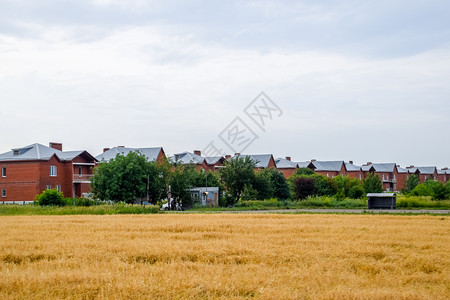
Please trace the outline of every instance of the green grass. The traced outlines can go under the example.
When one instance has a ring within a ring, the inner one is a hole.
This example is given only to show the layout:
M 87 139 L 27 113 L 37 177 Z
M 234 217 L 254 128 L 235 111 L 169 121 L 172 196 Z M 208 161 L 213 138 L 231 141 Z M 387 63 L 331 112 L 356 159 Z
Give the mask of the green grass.
M 397 208 L 408 209 L 450 209 L 450 200 L 431 200 L 431 197 L 427 196 L 401 196 L 401 195 L 397 197 Z
M 125 214 L 152 214 L 159 213 L 159 206 L 147 206 L 135 205 L 116 204 L 112 205 L 103 205 L 86 207 L 82 206 L 65 206 L 61 207 L 51 206 L 23 205 L 0 205 L 0 216 L 30 215 L 102 215 Z

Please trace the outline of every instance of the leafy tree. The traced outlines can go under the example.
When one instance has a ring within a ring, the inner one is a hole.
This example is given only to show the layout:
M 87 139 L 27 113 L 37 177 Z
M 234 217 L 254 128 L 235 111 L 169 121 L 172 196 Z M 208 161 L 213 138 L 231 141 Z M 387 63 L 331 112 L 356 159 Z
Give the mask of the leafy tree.
M 382 183 L 378 175 L 372 174 L 374 173 L 369 173 L 367 177 L 365 178 L 364 183 L 364 188 L 366 193 L 379 193 L 383 192 Z
M 351 187 L 349 191 L 349 197 L 353 199 L 359 199 L 364 197 L 365 195 L 365 191 L 363 186 L 361 185 L 356 185 L 352 187 Z
M 147 183 L 151 182 L 149 192 L 153 197 L 158 198 L 162 196 L 164 188 L 164 184 L 159 172 L 160 168 L 156 166 L 156 162 L 147 162 L 146 157 L 137 152 L 131 152 L 124 156 L 119 154 L 113 159 L 108 162 L 101 162 L 98 167 L 94 170 L 94 174 L 91 181 L 92 190 L 96 197 L 102 200 L 124 201 L 128 203 L 133 203 L 136 198 L 145 196 L 147 192 Z
M 406 181 L 406 192 L 411 192 L 420 182 L 419 177 L 416 175 L 412 175 L 408 177 Z
M 258 191 L 251 186 L 253 185 L 246 184 L 244 187 L 244 189 L 242 195 L 240 199 L 243 200 L 254 200 L 258 198 Z
M 192 165 L 185 165 L 179 164 L 174 167 L 171 173 L 169 183 L 171 187 L 171 194 L 175 201 L 180 202 L 184 204 L 192 204 L 192 201 L 190 193 L 190 189 L 192 188 L 198 173 Z
M 42 206 L 64 206 L 65 204 L 64 198 L 62 192 L 59 192 L 55 189 L 46 189 L 48 190 L 44 190 L 41 194 L 36 195 L 36 199 L 39 205 Z
M 441 182 L 429 179 L 424 182 L 426 183 L 419 184 L 411 191 L 411 195 L 416 196 L 430 196 L 435 200 L 442 200 L 447 198 L 447 193 L 446 188 Z
M 241 157 L 237 157 L 224 162 L 224 168 L 221 169 L 220 174 L 221 180 L 225 186 L 226 192 L 233 197 L 226 198 L 233 202 L 228 204 L 233 204 L 237 202 L 241 196 L 244 190 L 245 185 L 251 185 L 254 181 L 255 175 L 254 168 L 257 163 L 247 156 L 245 158 Z
M 296 199 L 304 199 L 309 196 L 313 195 L 316 193 L 315 182 L 315 178 L 311 177 L 299 177 L 293 180 L 293 187 Z
M 308 168 L 298 168 L 294 173 L 293 175 L 303 176 L 306 175 L 313 175 L 315 174 L 314 171 Z
M 290 198 L 290 191 L 289 186 L 283 174 L 275 169 L 268 169 L 271 175 L 271 179 L 273 190 L 273 197 L 274 197 L 281 200 L 285 200 Z
M 252 188 L 256 190 L 257 192 L 257 197 L 256 199 L 260 200 L 269 199 L 273 197 L 274 191 L 272 181 L 272 175 L 270 170 L 268 169 L 267 169 L 257 172 L 256 173 L 254 179 L 252 183 Z
M 314 176 L 315 180 L 316 194 L 319 196 L 331 196 L 335 195 L 338 191 L 338 187 L 336 181 L 330 178 L 320 175 L 318 175 L 318 174 Z
M 344 197 L 348 197 L 353 198 L 350 194 L 350 192 L 352 189 L 354 194 L 358 189 L 360 191 L 365 189 L 362 186 L 361 182 L 357 179 L 348 177 L 349 176 L 337 176 L 332 180 L 336 183 L 338 190 L 338 191 L 343 193 Z

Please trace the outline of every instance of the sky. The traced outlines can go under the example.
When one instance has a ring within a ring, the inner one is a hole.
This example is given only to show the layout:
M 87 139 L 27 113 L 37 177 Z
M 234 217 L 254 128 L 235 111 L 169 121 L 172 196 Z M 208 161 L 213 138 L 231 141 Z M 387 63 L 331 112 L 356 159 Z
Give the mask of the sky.
M 211 142 L 224 153 L 272 154 L 276 157 L 291 156 L 293 161 L 322 160 L 351 160 L 360 165 L 369 162 L 395 162 L 402 165 L 450 167 L 450 2 L 435 0 L 360 1 L 356 0 L 289 1 L 285 0 L 240 1 L 74 0 L 64 1 L 0 0 L 0 153 L 35 143 L 62 142 L 65 150 L 86 150 L 96 156 L 106 147 L 163 147 L 167 155 L 196 149 L 204 151 Z M 230 133 L 237 117 L 246 132 L 256 137 L 244 146 L 230 145 Z M 262 91 L 267 101 L 279 109 L 270 111 L 258 106 L 265 122 L 263 127 L 258 126 L 256 115 L 246 114 L 246 109 L 255 107 Z

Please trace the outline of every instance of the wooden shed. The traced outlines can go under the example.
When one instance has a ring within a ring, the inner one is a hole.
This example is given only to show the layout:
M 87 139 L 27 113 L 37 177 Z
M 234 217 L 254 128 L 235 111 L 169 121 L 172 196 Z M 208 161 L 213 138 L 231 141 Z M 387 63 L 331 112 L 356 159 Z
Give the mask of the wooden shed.
M 396 194 L 394 193 L 369 193 L 367 194 L 368 202 L 368 209 L 396 209 Z

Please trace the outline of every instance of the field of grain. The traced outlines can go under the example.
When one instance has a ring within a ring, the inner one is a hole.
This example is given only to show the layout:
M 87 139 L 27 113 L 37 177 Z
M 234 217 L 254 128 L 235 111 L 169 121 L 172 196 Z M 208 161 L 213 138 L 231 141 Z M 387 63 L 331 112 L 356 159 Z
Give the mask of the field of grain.
M 85 299 L 100 298 L 154 299 L 225 298 L 294 299 L 312 298 L 327 299 L 345 298 L 358 299 L 450 299 L 450 223 L 448 217 L 436 216 L 340 215 L 272 215 L 206 214 L 166 215 L 60 216 L 22 216 L 0 217 L 0 299 L 27 299 L 66 298 Z

